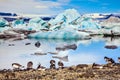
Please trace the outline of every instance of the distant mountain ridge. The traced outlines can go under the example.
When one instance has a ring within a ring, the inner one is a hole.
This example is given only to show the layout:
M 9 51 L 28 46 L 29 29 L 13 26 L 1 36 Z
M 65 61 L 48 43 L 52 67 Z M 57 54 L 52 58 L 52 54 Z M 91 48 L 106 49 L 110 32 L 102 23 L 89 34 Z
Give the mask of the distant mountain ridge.
M 24 16 L 19 14 L 13 13 L 1 12 L 0 13 L 0 17 L 2 17 L 8 21 L 12 21 L 18 19 L 16 18 L 21 17 L 25 20 L 23 21 L 28 21 L 32 18 L 27 16 L 26 18 L 25 16 L 23 17 Z M 37 15 L 34 17 L 40 17 L 44 20 L 46 20 L 46 21 L 51 19 L 52 18 L 54 17 L 42 17 Z
M 0 12 L 0 16 L 17 16 L 17 14 L 15 13 L 10 13 L 4 12 Z
M 8 21 L 12 21 L 17 19 L 19 17 L 23 17 L 24 21 L 28 21 L 33 17 L 38 17 L 42 18 L 42 19 L 47 21 L 50 20 L 50 19 L 56 17 L 54 16 L 55 17 L 51 16 L 45 15 L 47 16 L 43 15 L 33 15 L 35 14 L 31 15 L 27 14 L 29 15 L 24 14 L 26 15 L 22 14 L 13 13 L 5 12 L 0 12 L 0 17 L 2 17 Z M 86 15 L 88 14 L 83 14 L 93 18 L 100 20 L 108 19 L 109 18 L 113 16 L 114 17 L 120 18 L 120 14 L 116 13 L 92 13 L 90 14 Z M 96 17 L 96 15 L 97 15 L 97 16 Z M 32 16 L 32 17 L 31 18 L 31 16 Z

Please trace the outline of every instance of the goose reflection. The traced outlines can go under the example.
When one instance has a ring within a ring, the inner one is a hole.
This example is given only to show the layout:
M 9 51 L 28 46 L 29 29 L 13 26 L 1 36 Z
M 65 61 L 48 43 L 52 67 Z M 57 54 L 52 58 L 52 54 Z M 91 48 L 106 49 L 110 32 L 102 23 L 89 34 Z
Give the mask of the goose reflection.
M 46 51 L 45 53 L 41 48 L 39 48 L 35 50 L 34 54 L 30 54 L 33 55 L 38 55 L 36 56 L 41 55 L 47 55 Z
M 120 45 L 120 38 L 106 38 L 105 48 L 110 49 L 117 49 Z
M 57 54 L 52 56 L 52 58 L 56 58 L 60 60 L 68 62 L 69 61 L 68 58 L 69 51 L 61 51 Z

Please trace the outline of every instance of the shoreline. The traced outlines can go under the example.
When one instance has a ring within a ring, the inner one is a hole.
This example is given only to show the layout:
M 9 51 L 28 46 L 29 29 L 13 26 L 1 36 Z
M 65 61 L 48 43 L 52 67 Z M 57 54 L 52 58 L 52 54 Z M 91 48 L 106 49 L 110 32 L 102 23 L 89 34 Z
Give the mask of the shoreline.
M 16 80 L 24 80 L 22 79 L 27 80 L 119 80 L 120 76 L 120 63 L 117 63 L 117 64 L 113 66 L 110 64 L 101 64 L 103 65 L 95 64 L 97 65 L 89 64 L 90 65 L 84 64 L 79 64 L 75 66 L 65 67 L 62 69 L 51 69 L 41 70 L 43 69 L 39 70 L 35 69 L 25 70 L 20 70 L 16 71 L 12 70 L 0 71 L 0 79 L 5 80 L 13 79 Z M 103 66 L 102 68 L 99 66 Z

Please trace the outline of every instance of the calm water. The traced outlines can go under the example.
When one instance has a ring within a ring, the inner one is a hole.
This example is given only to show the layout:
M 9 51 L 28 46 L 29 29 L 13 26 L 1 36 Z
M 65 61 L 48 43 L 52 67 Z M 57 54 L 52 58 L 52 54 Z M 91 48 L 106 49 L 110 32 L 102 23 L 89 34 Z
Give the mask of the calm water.
M 49 61 L 52 59 L 56 60 L 56 65 L 59 60 L 63 61 L 64 65 L 67 66 L 75 65 L 80 64 L 92 64 L 93 62 L 97 63 L 104 64 L 105 62 L 103 58 L 105 57 L 103 56 L 107 56 L 113 58 L 118 63 L 117 58 L 120 57 L 120 38 L 113 39 L 109 38 L 105 38 L 99 37 L 96 36 L 89 40 L 65 40 L 67 41 L 61 40 L 43 40 L 27 39 L 18 41 L 6 40 L 0 40 L 0 69 L 12 69 L 11 64 L 17 62 L 15 63 L 19 63 L 25 66 L 25 68 L 28 61 L 33 61 L 34 65 L 33 67 L 36 68 L 39 63 L 40 63 L 44 66 L 48 68 L 49 68 Z M 73 44 L 77 46 L 77 48 L 75 49 L 69 49 L 69 48 L 62 50 L 56 50 L 56 48 L 64 48 L 64 47 L 69 45 L 73 45 Z M 117 49 L 109 49 L 105 48 L 106 45 L 110 46 L 113 45 L 117 46 Z M 41 45 L 39 48 L 35 46 L 35 44 L 38 40 L 41 44 Z M 35 55 L 36 52 L 40 52 L 44 54 L 41 55 Z M 30 43 L 29 45 L 25 45 L 26 43 Z M 52 52 L 50 53 L 47 52 Z

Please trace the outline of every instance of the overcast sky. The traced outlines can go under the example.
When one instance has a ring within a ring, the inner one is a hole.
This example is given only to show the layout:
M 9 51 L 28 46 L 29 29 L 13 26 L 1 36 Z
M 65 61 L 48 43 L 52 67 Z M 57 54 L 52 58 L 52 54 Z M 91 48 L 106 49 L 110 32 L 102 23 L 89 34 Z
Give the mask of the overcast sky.
M 12 12 L 19 13 L 34 14 L 38 14 L 55 15 L 65 10 L 70 8 L 74 8 L 78 10 L 80 14 L 81 13 L 114 13 L 112 12 L 116 13 L 120 13 L 120 0 L 0 0 L 0 12 Z

